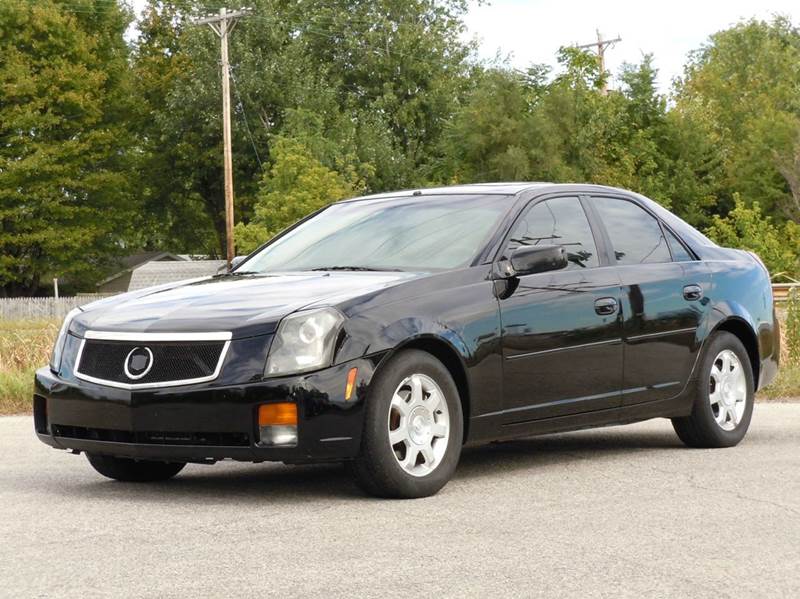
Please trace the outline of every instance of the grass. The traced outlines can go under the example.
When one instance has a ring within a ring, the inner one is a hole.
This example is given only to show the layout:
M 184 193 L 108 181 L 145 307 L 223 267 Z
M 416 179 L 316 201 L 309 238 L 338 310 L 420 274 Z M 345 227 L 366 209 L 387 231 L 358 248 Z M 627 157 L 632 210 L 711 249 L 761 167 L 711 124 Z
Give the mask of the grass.
M 795 400 L 800 398 L 800 365 L 796 364 L 788 364 L 782 362 L 777 379 L 769 386 L 758 392 L 758 399 L 765 400 L 783 400 L 790 399 Z
M 34 372 L 38 368 L 48 363 L 51 350 L 59 329 L 60 323 L 52 321 L 0 321 L 0 414 L 10 414 L 27 413 L 31 411 Z
M 36 369 L 48 363 L 50 352 L 61 323 L 53 321 L 0 321 L 0 415 L 29 413 L 31 409 L 34 373 Z M 800 364 L 788 364 L 784 350 L 780 373 L 776 381 L 758 394 L 758 400 L 776 400 L 800 397 Z

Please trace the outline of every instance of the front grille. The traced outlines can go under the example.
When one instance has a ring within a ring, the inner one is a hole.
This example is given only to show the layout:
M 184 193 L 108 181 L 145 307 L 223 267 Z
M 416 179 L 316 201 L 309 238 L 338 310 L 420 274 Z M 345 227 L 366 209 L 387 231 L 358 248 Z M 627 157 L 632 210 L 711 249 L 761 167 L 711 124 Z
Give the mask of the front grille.
M 97 381 L 132 387 L 189 381 L 210 380 L 215 377 L 226 346 L 226 341 L 121 341 L 110 339 L 100 339 L 88 338 L 84 340 L 76 372 L 79 377 L 89 377 Z M 144 354 L 149 351 L 152 355 L 151 366 L 144 376 L 135 378 L 126 373 L 126 363 L 134 350 Z
M 249 446 L 250 440 L 248 433 L 210 432 L 175 432 L 153 431 L 128 431 L 109 429 L 90 428 L 53 424 L 51 428 L 53 435 L 59 437 L 87 440 L 135 444 L 158 445 L 218 446 L 223 447 L 242 447 Z

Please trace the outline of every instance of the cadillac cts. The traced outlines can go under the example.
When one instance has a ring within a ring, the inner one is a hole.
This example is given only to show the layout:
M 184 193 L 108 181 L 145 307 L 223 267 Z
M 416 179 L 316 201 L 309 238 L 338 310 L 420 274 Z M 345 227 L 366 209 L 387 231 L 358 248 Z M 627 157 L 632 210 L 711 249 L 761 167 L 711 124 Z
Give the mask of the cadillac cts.
M 73 311 L 64 322 L 49 366 L 37 371 L 34 404 L 36 434 L 47 445 L 84 454 L 100 474 L 122 481 L 156 481 L 175 476 L 187 462 L 210 463 L 225 459 L 295 463 L 345 461 L 365 492 L 386 497 L 417 497 L 435 494 L 454 474 L 463 445 L 662 417 L 670 418 L 679 438 L 690 447 L 730 447 L 742 440 L 750 422 L 755 391 L 776 377 L 779 340 L 767 270 L 755 254 L 720 247 L 659 205 L 635 193 L 601 186 L 514 183 L 477 185 L 383 194 L 338 202 L 315 213 L 266 243 L 228 274 L 166 285 L 95 302 Z

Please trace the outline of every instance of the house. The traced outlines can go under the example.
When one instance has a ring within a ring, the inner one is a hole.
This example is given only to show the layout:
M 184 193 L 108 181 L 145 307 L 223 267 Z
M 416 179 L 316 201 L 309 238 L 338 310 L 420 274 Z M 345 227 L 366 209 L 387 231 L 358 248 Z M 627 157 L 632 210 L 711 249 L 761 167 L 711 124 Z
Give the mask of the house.
M 192 260 L 191 256 L 174 254 L 167 252 L 145 252 L 131 255 L 121 259 L 119 263 L 122 270 L 110 276 L 96 285 L 98 293 L 106 294 L 121 293 L 154 285 L 215 274 L 219 271 L 224 271 L 226 261 L 218 260 Z
M 157 261 L 149 262 L 133 270 L 127 291 L 131 291 L 172 282 L 209 276 L 225 272 L 227 268 L 227 262 L 223 260 L 198 260 L 177 262 Z

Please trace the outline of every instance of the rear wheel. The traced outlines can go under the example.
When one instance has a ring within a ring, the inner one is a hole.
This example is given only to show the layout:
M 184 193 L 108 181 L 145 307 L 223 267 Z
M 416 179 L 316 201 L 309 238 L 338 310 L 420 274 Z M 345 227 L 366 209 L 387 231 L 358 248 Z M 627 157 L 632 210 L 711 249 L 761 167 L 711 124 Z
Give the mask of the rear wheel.
M 673 426 L 680 439 L 688 446 L 706 448 L 729 447 L 738 444 L 746 434 L 751 419 L 754 399 L 754 378 L 749 357 L 741 341 L 729 332 L 718 332 L 711 337 L 705 350 L 701 365 L 692 412 L 689 416 L 672 420 Z
M 178 474 L 184 467 L 186 463 L 173 463 L 139 460 L 92 454 L 87 454 L 88 461 L 97 472 L 106 477 L 125 482 L 151 482 L 167 480 Z
M 448 370 L 433 355 L 417 350 L 406 350 L 396 356 L 378 371 L 372 383 L 366 405 L 365 423 L 361 454 L 351 465 L 358 484 L 368 493 L 381 497 L 412 498 L 429 496 L 439 491 L 451 477 L 459 460 L 463 435 L 463 416 L 457 388 Z

